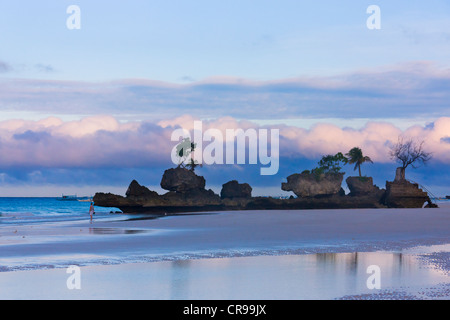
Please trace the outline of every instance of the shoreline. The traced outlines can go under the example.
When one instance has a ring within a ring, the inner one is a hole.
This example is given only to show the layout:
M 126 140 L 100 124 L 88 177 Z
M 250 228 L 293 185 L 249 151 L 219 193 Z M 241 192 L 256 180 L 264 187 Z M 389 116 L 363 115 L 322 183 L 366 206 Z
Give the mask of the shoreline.
M 158 218 L 126 215 L 118 217 L 95 220 L 92 225 L 87 221 L 72 221 L 17 225 L 0 225 L 0 271 L 6 271 L 60 267 L 72 264 L 85 265 L 162 261 L 170 261 L 219 257 L 232 257 L 335 252 L 354 252 L 395 251 L 425 245 L 445 244 L 450 242 L 450 206 L 437 209 L 361 209 L 257 211 L 243 211 L 177 214 Z
M 0 299 L 207 299 L 449 299 L 450 207 L 445 206 L 437 209 L 383 209 L 256 211 L 242 211 L 195 214 L 188 213 L 154 219 L 124 215 L 119 219 L 98 219 L 91 225 L 88 220 L 16 225 L 0 225 Z M 367 291 L 365 282 L 367 278 L 366 267 L 373 264 L 382 266 L 383 282 L 382 290 Z M 69 290 L 66 284 L 69 266 L 78 266 L 82 276 L 82 290 Z

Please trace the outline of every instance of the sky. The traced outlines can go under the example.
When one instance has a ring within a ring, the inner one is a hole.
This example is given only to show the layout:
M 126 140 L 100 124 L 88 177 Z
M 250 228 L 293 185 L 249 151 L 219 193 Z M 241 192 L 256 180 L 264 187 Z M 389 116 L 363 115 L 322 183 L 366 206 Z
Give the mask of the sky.
M 199 167 L 198 173 L 206 177 L 207 186 L 218 192 L 223 183 L 235 179 L 250 183 L 257 194 L 287 195 L 279 187 L 288 175 L 315 167 L 321 156 L 359 146 L 375 163 L 363 165 L 363 174 L 371 175 L 378 186 L 384 187 L 386 180 L 393 180 L 396 165 L 388 156 L 389 148 L 401 135 L 425 141 L 427 150 L 434 154 L 427 166 L 406 172 L 408 177 L 425 185 L 437 195 L 450 194 L 450 55 L 450 3 L 446 1 L 365 1 L 233 0 L 157 1 L 131 0 L 126 2 L 96 1 L 17 1 L 0 2 L 0 196 L 56 196 L 62 193 L 92 194 L 97 191 L 124 193 L 132 178 L 158 191 L 161 176 L 165 169 L 175 166 L 169 159 L 172 147 L 171 134 L 177 127 L 191 128 L 194 120 L 203 120 L 205 127 L 223 130 L 243 128 L 280 130 L 280 167 L 277 175 L 261 177 L 256 165 L 216 165 Z M 366 11 L 371 4 L 380 7 L 380 29 L 369 29 L 366 22 L 374 14 Z M 73 13 L 66 11 L 71 4 L 79 7 L 79 29 L 67 28 Z M 345 167 L 346 175 L 356 175 L 352 167 Z

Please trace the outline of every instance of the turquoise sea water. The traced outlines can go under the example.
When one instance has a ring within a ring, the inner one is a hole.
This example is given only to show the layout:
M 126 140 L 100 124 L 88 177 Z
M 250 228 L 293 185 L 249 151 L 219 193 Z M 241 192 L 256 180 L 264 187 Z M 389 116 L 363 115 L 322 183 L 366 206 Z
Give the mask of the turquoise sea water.
M 55 197 L 0 197 L 0 224 L 17 224 L 43 222 L 65 221 L 82 220 L 89 217 L 89 210 L 90 202 L 74 201 L 62 201 Z M 121 212 L 119 208 L 108 208 L 95 206 L 95 219 L 111 218 L 113 213 Z M 439 205 L 450 205 L 450 200 L 441 200 L 435 202 Z
M 72 201 L 62 201 L 57 198 L 29 197 L 0 197 L 0 224 L 17 224 L 43 222 L 61 221 L 82 220 L 89 217 L 89 212 L 90 202 Z M 114 208 L 105 208 L 96 206 L 95 209 L 96 214 L 95 218 L 99 219 L 112 216 L 110 214 L 121 210 Z

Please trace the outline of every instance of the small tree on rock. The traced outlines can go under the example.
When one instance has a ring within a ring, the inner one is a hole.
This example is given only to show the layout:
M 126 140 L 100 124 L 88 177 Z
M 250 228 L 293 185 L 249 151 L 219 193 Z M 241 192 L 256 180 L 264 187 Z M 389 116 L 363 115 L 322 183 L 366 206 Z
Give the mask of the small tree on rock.
M 190 171 L 194 171 L 197 166 L 199 165 L 197 161 L 193 159 L 193 154 L 195 150 L 196 146 L 196 143 L 192 142 L 189 138 L 184 138 L 176 147 L 176 151 L 177 155 L 180 160 L 179 161 L 178 167 L 181 167 L 189 169 Z M 188 159 L 189 156 L 189 161 Z
M 424 147 L 425 141 L 418 142 L 412 139 L 409 139 L 405 141 L 403 137 L 399 137 L 397 143 L 391 147 L 390 152 L 390 157 L 402 166 L 397 169 L 395 181 L 405 180 L 405 172 L 406 168 L 410 166 L 415 169 L 425 164 L 432 159 L 432 152 L 425 152 Z

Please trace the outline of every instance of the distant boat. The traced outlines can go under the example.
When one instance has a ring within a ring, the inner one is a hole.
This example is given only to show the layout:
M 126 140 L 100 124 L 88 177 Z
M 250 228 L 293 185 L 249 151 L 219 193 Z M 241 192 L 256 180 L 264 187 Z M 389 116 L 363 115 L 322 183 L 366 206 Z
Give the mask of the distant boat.
M 66 195 L 62 194 L 62 196 L 57 200 L 66 201 L 77 201 L 78 199 L 77 195 Z

